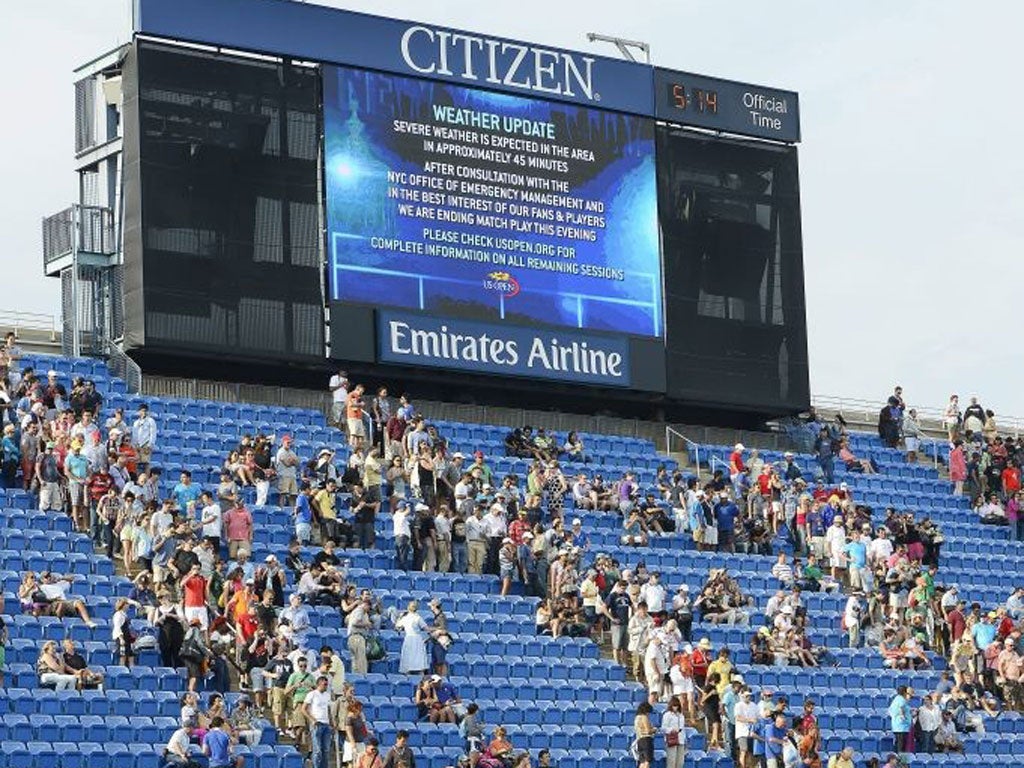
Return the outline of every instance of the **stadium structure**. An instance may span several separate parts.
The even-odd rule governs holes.
[[[5,636],[0,703],[0,764],[20,768],[245,764],[262,768],[374,767],[371,738],[388,766],[724,767],[747,763],[846,767],[890,758],[917,766],[979,766],[1024,754],[1020,688],[1020,543],[1014,525],[981,525],[955,487],[958,458],[948,448],[955,426],[924,418],[917,432],[876,430],[876,421],[903,418],[902,401],[813,411],[808,380],[798,168],[799,98],[794,92],[428,24],[280,0],[136,0],[131,41],[75,70],[75,160],[81,198],[43,221],[44,270],[62,284],[59,328],[22,323],[9,341],[0,568]],[[959,748],[939,749],[921,700],[931,693],[950,714]],[[873,545],[883,526],[903,549],[865,566],[854,546],[864,526]],[[980,608],[960,616],[981,646],[964,652],[945,609],[961,599]],[[721,612],[673,598],[714,592],[722,582],[739,601]],[[760,706],[754,722],[737,732],[736,701],[747,688]],[[332,713],[320,706],[300,668],[322,668]],[[695,687],[695,712],[673,729],[669,703]],[[839,549],[809,522],[825,513],[845,527]],[[708,662],[728,648],[721,684],[707,681]],[[810,573],[791,564],[815,552],[833,561]],[[863,598],[863,637],[855,638],[847,618]],[[639,626],[640,595],[651,601],[657,624]],[[807,640],[802,647],[777,645],[790,629]]]

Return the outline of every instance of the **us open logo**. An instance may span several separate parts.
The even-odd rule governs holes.
[[[520,285],[516,279],[510,273],[503,271],[493,271],[487,275],[483,282],[483,286],[485,290],[492,291],[502,294],[507,299],[518,295],[521,289]]]

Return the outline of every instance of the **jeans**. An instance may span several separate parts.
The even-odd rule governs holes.
[[[411,566],[411,541],[409,536],[405,535],[397,535],[395,541],[396,568],[407,572]]]
[[[329,723],[325,723],[315,722],[310,727],[310,735],[312,747],[312,768],[328,768],[328,760],[330,749],[332,730]]]
[[[451,554],[452,560],[451,572],[460,573],[466,573],[468,566],[468,548],[466,542],[453,542]]]
[[[1024,515],[1022,515],[1017,518],[1015,528],[1015,535],[1017,541],[1024,541]]]
[[[935,731],[927,731],[921,730],[920,733],[921,734],[919,743],[917,745],[917,751],[925,753],[931,753],[935,752]]]
[[[834,482],[834,457],[830,455],[826,457],[819,457],[818,462],[826,483],[831,484]]]

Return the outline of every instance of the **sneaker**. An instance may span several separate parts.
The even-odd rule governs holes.
[[[86,621],[86,626],[91,629],[93,629],[97,627],[97,625],[95,621]]]

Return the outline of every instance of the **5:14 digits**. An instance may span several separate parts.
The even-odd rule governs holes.
[[[690,109],[695,112],[717,114],[718,104],[718,93],[714,91],[695,88],[688,90],[685,85],[676,83],[669,86],[669,92],[670,100],[674,107],[680,110]]]

